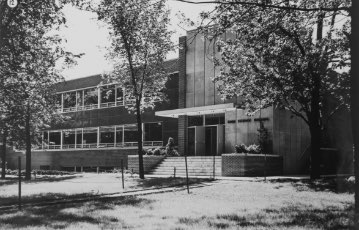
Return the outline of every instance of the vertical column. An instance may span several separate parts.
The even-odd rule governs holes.
[[[99,147],[100,143],[100,127],[97,127],[97,149]]]
[[[102,107],[101,106],[101,87],[96,88],[98,89],[98,108]]]
[[[183,36],[179,38],[179,47],[180,45],[179,54],[179,64],[178,62],[179,68],[179,108],[185,108],[186,106],[186,47],[187,49],[186,44],[187,37],[185,36]]]
[[[188,117],[185,115],[180,115],[178,119],[178,146],[179,152],[182,156],[183,155],[187,153],[187,125]]]
[[[63,130],[61,130],[60,133],[60,149],[64,148],[63,147]]]
[[[64,108],[64,95],[65,94],[61,93],[61,112],[63,112]]]

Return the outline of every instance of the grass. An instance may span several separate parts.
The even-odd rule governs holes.
[[[352,225],[354,199],[352,192],[341,190],[336,192],[334,184],[338,181],[328,180],[320,180],[315,182],[278,180],[265,182],[253,181],[217,181],[208,186],[192,189],[189,195],[186,191],[140,196],[134,196],[72,204],[65,204],[48,207],[37,207],[27,208],[22,211],[16,211],[0,213],[0,229],[135,229],[175,229],[179,230],[200,229],[331,229],[349,229]],[[150,187],[157,186],[148,182]]]
[[[45,201],[72,199],[95,196],[103,194],[109,194],[120,193],[126,191],[139,190],[166,187],[178,186],[186,184],[186,180],[183,178],[151,178],[143,180],[135,176],[125,175],[125,189],[122,188],[122,177],[117,174],[106,173],[104,174],[87,173],[85,174],[79,174],[68,176],[42,176],[30,181],[23,181],[22,186],[22,203],[35,203]],[[14,178],[0,181],[0,206],[2,206],[17,204],[18,200],[18,187],[17,180]],[[190,184],[208,181],[208,179],[196,179],[194,178],[189,180]]]

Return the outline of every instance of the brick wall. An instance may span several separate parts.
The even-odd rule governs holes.
[[[102,150],[97,149],[93,150],[84,150],[62,151],[32,151],[32,169],[40,169],[40,166],[48,166],[52,169],[60,170],[64,167],[121,167],[121,160],[124,160],[124,166],[127,167],[127,161],[128,155],[132,155],[137,154],[137,149],[126,149]],[[8,168],[13,169],[17,169],[17,161],[19,155],[22,159],[22,166],[24,169],[25,158],[25,154],[21,152],[12,152],[7,155]]]
[[[147,173],[149,172],[161,162],[165,157],[161,156],[143,156],[143,158],[144,172]],[[128,169],[131,170],[136,173],[139,173],[139,169],[138,156],[128,156]]]
[[[266,160],[264,155],[254,154],[247,154],[249,155],[241,154],[222,154],[222,176],[264,176],[264,173],[268,176],[278,175],[282,175],[283,163],[283,157],[276,155],[267,155]],[[266,170],[264,172],[264,167]]]

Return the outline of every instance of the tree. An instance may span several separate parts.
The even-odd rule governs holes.
[[[304,5],[298,5],[298,1],[293,1],[289,0],[285,1],[264,1],[239,0],[229,1],[202,1],[180,0],[175,1],[184,2],[191,4],[219,4],[220,6],[229,5],[251,6],[259,8],[271,9],[288,10],[303,12],[328,12],[347,11],[351,18],[351,34],[349,34],[350,39],[349,41],[350,45],[351,63],[358,59],[359,55],[359,46],[355,43],[359,38],[359,34],[358,30],[359,26],[359,20],[357,12],[359,11],[359,2],[354,0],[348,1],[344,1],[347,3],[343,6],[339,6],[335,4],[324,7],[320,6],[306,5],[315,3],[316,1],[305,0],[300,2]],[[354,223],[355,229],[359,229],[359,66],[355,65],[352,65],[350,71],[350,109],[351,113],[354,155],[355,192],[355,218]],[[342,2],[340,1],[327,1],[329,3]],[[218,14],[218,11],[214,12]]]
[[[113,62],[114,70],[107,79],[123,85],[126,89],[125,91],[126,105],[129,110],[135,113],[137,122],[137,130],[139,165],[139,172],[140,178],[144,179],[142,136],[142,123],[141,112],[146,109],[153,108],[156,102],[163,100],[164,96],[161,91],[164,87],[167,75],[164,69],[164,61],[168,52],[173,51],[173,45],[170,39],[172,32],[168,31],[167,27],[169,24],[169,11],[165,7],[165,0],[150,1],[146,0],[131,0],[115,1],[103,0],[95,11],[97,12],[99,20],[106,22],[110,28],[111,46],[108,51],[108,58]]]
[[[18,147],[25,143],[26,149],[26,179],[31,179],[31,148],[37,132],[40,128],[44,128],[52,120],[62,116],[56,116],[56,106],[54,102],[54,91],[51,89],[53,85],[63,79],[56,68],[56,63],[60,61],[66,64],[73,64],[76,56],[71,53],[64,51],[61,46],[62,39],[53,32],[66,22],[64,16],[61,12],[61,7],[56,6],[54,1],[37,1],[33,0],[19,3],[17,7],[11,8],[7,6],[7,1],[0,0],[0,73],[2,78],[6,78],[4,85],[0,86],[0,95],[4,95],[8,93],[13,96],[14,100],[6,99],[9,104],[7,108],[3,107],[3,110],[11,112],[16,111],[21,115],[7,120],[7,125],[2,126],[6,128],[16,120],[19,125],[12,127],[17,136],[16,140]],[[12,90],[9,92],[9,84]]]

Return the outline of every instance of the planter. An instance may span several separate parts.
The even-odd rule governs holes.
[[[276,155],[252,154],[222,154],[222,176],[267,176],[282,175],[283,167],[283,160],[282,156]]]

